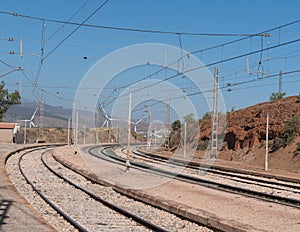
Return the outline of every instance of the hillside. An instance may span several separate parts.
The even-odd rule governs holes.
[[[46,104],[45,103],[44,110],[44,127],[59,127],[66,128],[68,125],[68,118],[71,117],[72,113],[72,109],[65,109],[61,107],[57,107]],[[11,107],[9,109],[5,114],[4,119],[3,117],[3,122],[18,122],[22,120],[30,120],[33,115],[36,109],[37,105],[37,103],[33,102],[29,103],[23,103],[19,105],[14,105]],[[34,123],[37,127],[39,124],[39,109],[38,109],[33,120]]]
[[[227,150],[237,150],[245,148],[251,148],[263,141],[266,137],[266,116],[269,115],[269,139],[273,140],[283,132],[286,122],[296,116],[300,116],[300,101],[298,96],[292,96],[272,102],[268,102],[262,103],[240,110],[228,113],[226,117],[227,129],[226,127],[224,142],[227,142]],[[202,120],[200,123],[200,139],[203,140],[210,137],[211,129],[211,119],[207,120]]]
[[[43,136],[42,140],[48,143],[67,143],[68,141],[68,129],[66,128],[62,128],[58,127],[56,128],[44,128],[43,132]],[[101,143],[106,143],[110,141],[115,141],[115,139],[114,134],[112,129],[103,128],[99,128],[97,129],[98,137],[98,142]],[[82,135],[83,135],[82,131],[78,131],[81,136],[78,137],[78,143],[83,145],[84,141],[87,144],[94,144],[95,142],[95,129],[87,129],[85,133],[85,138],[84,140]],[[30,144],[35,143],[39,138],[39,128],[27,128],[26,131],[26,143]],[[19,134],[17,142],[21,144],[24,142],[24,128],[22,128],[20,134]],[[70,143],[72,140],[72,135],[73,137],[72,130],[70,132]]]
[[[292,96],[275,101],[262,103],[236,111],[228,113],[225,120],[227,124],[226,130],[223,132],[224,138],[224,143],[220,144],[221,150],[218,158],[224,160],[241,162],[244,164],[263,167],[265,154],[266,134],[266,115],[269,114],[269,140],[270,166],[275,169],[279,169],[287,171],[300,172],[300,152],[296,152],[300,139],[300,101],[299,96]],[[211,133],[211,118],[205,120],[201,120],[199,125],[200,129],[200,143],[207,141]],[[291,126],[293,125],[296,129],[292,135]],[[199,151],[198,154],[200,156],[204,155],[204,151]]]

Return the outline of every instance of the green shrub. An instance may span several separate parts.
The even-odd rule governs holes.
[[[293,152],[293,153],[295,156],[299,156],[300,154],[300,142],[298,142],[296,148]]]
[[[280,148],[284,146],[285,142],[283,141],[285,140],[279,137],[275,137],[275,140],[274,138],[273,143],[271,147],[271,152],[275,152],[276,151]]]
[[[286,121],[284,127],[283,131],[279,136],[275,137],[275,138],[271,147],[271,152],[273,152],[277,150],[281,147],[283,147],[292,142],[297,134],[299,130],[300,126],[300,118],[299,116],[295,116],[290,119],[291,120]]]
[[[284,98],[284,97],[286,94],[284,91],[283,93],[277,92],[273,92],[270,97],[270,99],[269,97],[270,101],[276,101],[276,100]]]
[[[172,125],[172,129],[173,131],[177,131],[181,129],[181,124],[180,120],[177,120],[173,122]]]
[[[299,103],[300,101],[300,92],[297,98],[296,103]]]
[[[204,151],[202,150],[206,150],[209,144],[209,140],[199,140],[198,147],[197,145],[197,150]]]
[[[56,130],[60,132],[63,132],[63,128],[61,127],[57,127]]]

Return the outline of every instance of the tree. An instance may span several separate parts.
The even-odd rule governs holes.
[[[181,129],[181,124],[180,120],[177,120],[173,122],[172,125],[172,129],[173,131],[177,131]]]
[[[276,101],[276,100],[284,98],[286,94],[284,91],[283,93],[277,92],[273,92],[270,97],[270,101]]]
[[[183,117],[185,122],[188,124],[193,124],[197,123],[197,122],[194,117],[193,113],[188,114],[187,116]]]
[[[20,97],[21,99],[19,92],[17,91],[16,90],[11,93],[6,89],[5,88],[5,84],[3,80],[0,84],[0,121],[2,121],[3,116],[10,107],[11,106],[15,104],[21,104]]]
[[[300,133],[300,116],[293,116],[290,120],[286,121],[282,132],[278,135],[280,136],[275,137],[273,143],[271,147],[271,152],[277,151],[279,148],[284,147],[288,144],[292,142],[296,136]]]
[[[186,138],[187,136],[187,142],[190,143],[192,142],[195,137],[196,136],[197,136],[199,129],[199,121],[195,119],[193,114],[191,112],[190,114],[184,117],[184,120],[187,125],[187,133]]]

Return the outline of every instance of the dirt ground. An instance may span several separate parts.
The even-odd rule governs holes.
[[[273,153],[269,153],[268,158],[268,165],[270,170],[278,173],[285,172],[298,173],[300,178],[300,155],[294,155],[293,151],[296,149],[297,142],[300,142],[300,138],[299,137],[284,148],[280,148],[279,150]],[[242,165],[252,166],[263,171],[264,167],[266,152],[265,145],[266,144],[262,143],[250,149],[246,148],[238,151],[227,150],[225,151],[221,151],[218,158],[221,160],[237,162]]]
[[[265,143],[261,143],[251,148],[247,148],[241,149],[237,151],[231,150],[226,149],[226,150],[219,151],[217,159],[213,163],[213,164],[235,168],[239,169],[243,169],[255,171],[264,171],[265,160],[266,152]],[[268,173],[273,174],[288,176],[292,176],[300,179],[300,155],[293,155],[295,150],[298,142],[300,142],[300,137],[297,137],[295,140],[285,147],[281,148],[277,151],[273,153],[268,152]],[[196,151],[195,153],[191,153],[193,156],[194,161],[200,161],[205,157],[210,154],[209,151]],[[151,152],[153,152],[163,156],[176,158],[172,152],[168,152],[161,149]],[[179,153],[176,157],[180,159],[184,157],[181,155],[179,155],[183,153],[180,149]]]
[[[265,147],[265,143],[263,142],[251,148],[247,148],[241,149],[237,151],[231,150],[224,150],[219,152],[218,158],[215,163],[218,162],[218,163],[239,168],[243,168],[253,170],[264,170],[265,154],[266,152]],[[300,155],[294,155],[293,151],[295,151],[298,142],[300,142],[300,137],[297,137],[294,141],[285,147],[281,148],[277,151],[273,153],[269,153],[268,160],[269,171],[279,174],[289,173],[294,173],[300,177]],[[44,137],[46,142],[57,143],[67,143],[67,129],[63,128],[44,128]],[[39,133],[38,128],[31,128],[27,130],[27,143],[35,143]],[[205,155],[205,151],[197,151],[194,155],[195,159],[201,158]],[[104,130],[103,134],[99,134],[103,141],[107,141],[107,136]],[[164,152],[160,151],[159,153],[169,156],[173,155],[169,152]]]

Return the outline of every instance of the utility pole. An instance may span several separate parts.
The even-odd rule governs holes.
[[[39,129],[39,140],[42,141],[43,141],[43,135],[44,119],[44,91],[42,88],[41,93],[40,108],[40,114]]]
[[[265,171],[268,171],[268,131],[269,127],[268,129],[269,125],[269,115],[267,114],[266,130],[266,146],[265,161]]]
[[[99,114],[99,108],[96,108],[95,117],[95,143],[98,144],[98,132],[97,127],[98,129],[98,123],[100,119]]]
[[[213,106],[212,125],[212,141],[211,154],[211,158],[215,158],[217,157],[218,149],[218,69],[216,66],[214,76],[214,94],[213,101],[214,99]]]
[[[167,104],[166,115],[166,126],[168,132],[170,129],[170,89],[168,92]]]
[[[130,169],[130,139],[131,135],[130,137],[131,131],[131,112],[132,92],[130,89],[129,97],[129,101],[128,118],[128,127],[127,144],[127,151],[126,166],[126,170],[124,171],[129,171]]]
[[[22,38],[20,40],[20,50],[19,55],[21,59],[23,56],[23,47],[22,49],[23,45]]]
[[[165,143],[165,148],[169,148],[169,142],[170,126],[170,89],[168,92],[167,104],[166,115],[166,128]]]
[[[70,116],[68,119],[68,143],[67,141],[68,144],[68,148],[70,145]]]
[[[83,144],[86,144],[86,127],[84,124],[83,128],[83,132],[84,136],[83,140]]]
[[[116,134],[116,142],[119,143],[119,121],[117,121]]]
[[[78,142],[78,109],[76,109],[76,116],[75,131],[75,144],[77,148]]]
[[[72,143],[75,144],[76,134],[76,115],[77,111],[76,108],[76,104],[74,100],[73,105],[72,120],[72,131],[73,129],[72,138]]]
[[[280,71],[279,80],[279,92],[281,96],[282,93],[282,71]]]
[[[187,124],[185,121],[184,126],[184,158],[186,158],[186,147],[187,133]]]
[[[19,85],[19,94],[21,97],[22,87],[22,83],[20,82],[16,82],[17,85]]]
[[[156,145],[157,144],[156,141],[157,141],[156,138],[156,130],[157,128],[155,126],[154,133],[154,148],[156,149],[157,148]],[[152,136],[153,136],[153,135],[152,134]]]
[[[27,137],[26,139],[27,136],[26,134],[27,132],[26,133],[27,130],[27,122],[25,119],[24,124],[25,122],[24,127],[24,144],[26,144]]]
[[[152,126],[151,127],[152,119],[152,108],[153,107],[149,106],[148,114],[149,122],[148,130],[147,141],[147,149],[150,149],[151,148],[152,134],[151,128]]]

